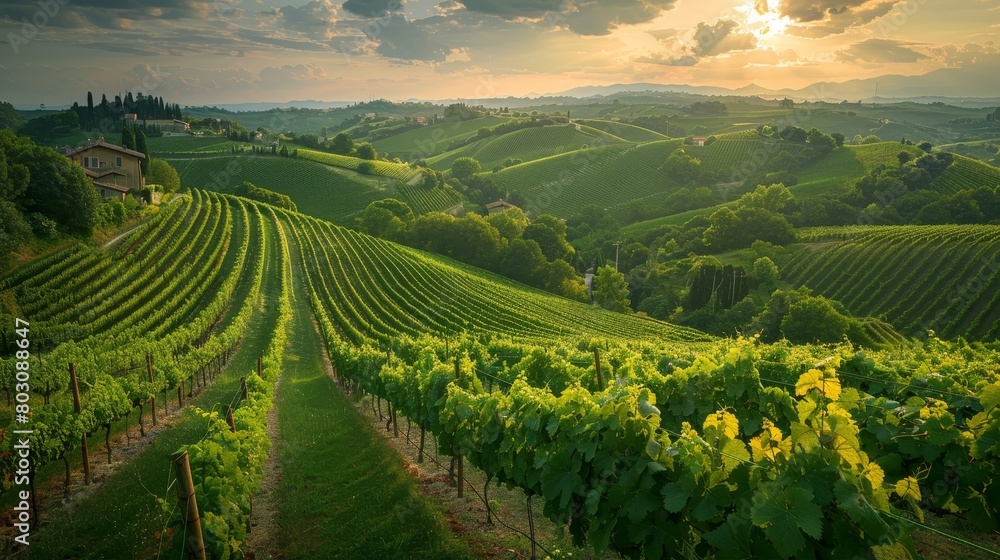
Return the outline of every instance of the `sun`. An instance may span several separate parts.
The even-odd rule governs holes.
[[[786,16],[782,16],[776,6],[777,2],[765,0],[750,0],[744,5],[736,8],[744,17],[744,27],[760,41],[783,35],[792,20]]]

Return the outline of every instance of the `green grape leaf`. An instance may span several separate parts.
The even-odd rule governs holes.
[[[985,411],[988,412],[1000,405],[1000,381],[999,381],[986,386],[982,391],[980,397],[980,401]]]
[[[730,516],[725,523],[713,530],[704,534],[703,538],[718,549],[715,557],[719,560],[748,560],[755,557],[751,548],[751,536],[752,526],[745,518]]]
[[[692,496],[691,492],[687,490],[681,482],[677,481],[665,485],[661,491],[663,498],[663,506],[668,512],[675,513],[680,512],[684,507],[687,502]]]
[[[806,543],[803,533],[817,539],[822,535],[822,511],[813,501],[813,494],[808,490],[797,487],[783,488],[775,483],[762,483],[758,494],[754,496],[751,516],[754,524],[764,528],[766,537],[786,559],[805,548]]]
[[[896,482],[895,489],[895,493],[900,497],[918,501],[921,499],[921,495],[919,485],[914,477],[906,477]]]
[[[542,492],[546,500],[553,502],[558,501],[560,509],[566,509],[575,491],[582,487],[583,481],[579,474],[579,466],[574,464],[569,454],[561,453],[546,461],[541,477]]]

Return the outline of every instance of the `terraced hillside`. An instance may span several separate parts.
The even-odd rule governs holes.
[[[638,145],[632,144],[616,144],[586,149],[510,167],[492,175],[499,185],[508,190],[521,192],[527,199],[526,211],[534,214],[547,213],[566,218],[590,203],[606,208],[625,201],[658,194],[676,187],[659,168],[671,152],[681,145],[682,140],[667,140]]]
[[[208,383],[241,343],[260,364],[244,378],[219,375],[205,409],[189,409],[169,451],[153,445],[116,477],[140,480],[125,494],[106,496],[99,514],[41,526],[67,538],[42,540],[44,546],[102,557],[181,557],[186,534],[180,512],[167,513],[174,546],[164,525],[162,504],[176,501],[176,486],[161,482],[177,444],[189,455],[209,557],[236,557],[244,553],[251,513],[256,511],[271,435],[280,433],[284,478],[302,487],[317,521],[309,526],[310,547],[327,551],[343,545],[329,530],[337,516],[367,513],[372,503],[319,493],[302,474],[301,448],[338,453],[309,453],[310,467],[323,474],[343,468],[374,438],[345,445],[333,433],[306,431],[357,412],[332,400],[285,406],[299,411],[304,438],[266,430],[276,379],[284,375],[283,392],[338,384],[355,396],[390,403],[387,429],[401,414],[423,443],[429,431],[439,453],[480,469],[484,476],[533,495],[541,512],[560,527],[569,523],[598,553],[639,551],[660,558],[685,549],[700,557],[738,556],[751,541],[756,557],[818,558],[831,549],[862,557],[875,550],[905,553],[912,520],[901,517],[902,506],[921,514],[920,490],[933,486],[949,512],[981,527],[969,539],[993,539],[1000,451],[995,436],[1000,426],[996,346],[932,341],[882,352],[859,352],[853,347],[766,345],[756,340],[716,340],[690,329],[568,301],[429,254],[373,238],[308,216],[196,189],[190,198],[163,209],[115,249],[68,249],[2,278],[3,299],[59,345],[40,360],[31,356],[34,391],[50,391],[34,406],[35,462],[59,464],[85,434],[126,418],[163,392]],[[828,230],[810,232],[804,252],[852,250],[892,262],[855,262],[840,280],[932,295],[982,294],[986,298],[947,308],[887,292],[883,299],[943,310],[948,317],[978,316],[985,325],[995,318],[999,277],[966,263],[996,254],[1000,226]],[[88,394],[84,413],[73,412],[63,363],[76,362]],[[333,366],[330,380],[320,351],[307,351],[287,331],[312,336],[314,318]],[[11,440],[0,441],[0,475],[12,474]],[[408,525],[429,515],[401,492]],[[375,524],[369,538],[385,542],[397,528]],[[358,483],[383,484],[386,472],[375,467]],[[301,507],[277,491],[278,514]],[[145,459],[156,473],[140,478],[131,467]],[[9,387],[14,362],[5,355],[0,370]],[[933,267],[937,261],[952,263],[952,275]],[[218,411],[235,405],[232,425]],[[808,256],[799,255],[794,266],[808,270]],[[94,551],[90,532],[104,535]],[[115,514],[119,521],[90,529]],[[676,531],[698,522],[702,531]]]
[[[621,143],[622,140],[605,132],[590,127],[571,125],[536,127],[519,130],[496,137],[486,138],[427,160],[431,168],[445,171],[458,157],[471,157],[477,159],[485,170],[490,170],[509,159],[518,159],[525,162],[566,153],[586,147]]]
[[[405,161],[413,161],[430,157],[444,152],[453,141],[471,137],[481,128],[508,122],[509,118],[491,116],[463,121],[446,121],[423,127],[386,138],[372,143],[379,153],[386,153],[394,157],[399,157]]]
[[[319,162],[329,166],[355,171],[366,165],[370,167],[366,175],[385,177],[403,181],[407,181],[418,173],[408,165],[378,160],[367,160],[355,157],[322,152],[299,148],[298,153],[298,159],[302,159]]]
[[[598,336],[645,338],[667,340],[704,340],[705,336],[697,331],[652,320],[612,313],[532,289],[503,278],[445,258],[381,240],[299,214],[289,214],[285,216],[294,226],[312,290],[342,333],[353,341],[378,340],[389,341],[403,335],[415,336],[421,334],[452,335],[463,332],[491,333],[519,338]]]
[[[841,301],[855,315],[883,316],[901,332],[918,335],[930,329],[945,337],[965,336],[975,339],[994,339],[1000,336],[1000,226],[902,226],[805,229],[801,235],[806,244],[782,272],[783,278],[797,286],[808,286],[817,294]]]
[[[578,124],[598,129],[627,141],[634,142],[648,142],[668,139],[669,137],[657,132],[641,127],[625,123],[605,120],[576,119],[574,122]]]
[[[462,201],[461,196],[451,188],[426,189],[408,185],[394,178],[361,174],[346,168],[329,165],[306,159],[295,159],[272,156],[227,156],[222,156],[167,160],[178,170],[183,186],[190,188],[203,188],[230,194],[240,182],[248,181],[260,187],[288,195],[302,212],[338,223],[351,223],[352,218],[373,201],[389,197],[398,198],[408,203],[416,214],[447,210]],[[396,172],[395,164],[382,163],[388,166],[390,172]]]
[[[1000,168],[979,160],[959,155],[956,155],[952,164],[938,177],[930,185],[941,192],[951,193],[966,189],[975,189],[983,187],[991,187],[1000,185]]]
[[[315,162],[274,156],[218,156],[214,157],[168,160],[178,171],[183,187],[206,189],[230,194],[239,183],[248,181],[260,187],[288,195],[300,210],[336,222],[344,222],[363,209],[372,201],[395,195],[396,180],[380,177],[366,176],[352,171],[335,168]]]

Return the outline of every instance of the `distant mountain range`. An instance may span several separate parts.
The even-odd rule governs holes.
[[[529,106],[549,103],[570,104],[585,99],[605,98],[631,92],[670,92],[688,95],[717,96],[759,96],[765,98],[790,98],[796,101],[822,101],[838,103],[842,101],[888,103],[911,101],[922,103],[942,102],[954,105],[979,108],[1000,106],[1000,54],[991,54],[965,66],[940,69],[914,76],[890,75],[839,82],[819,82],[801,89],[769,89],[753,83],[743,87],[733,89],[713,86],[697,86],[682,84],[629,83],[600,86],[583,86],[564,91],[544,94],[533,93],[519,97],[497,98],[488,100],[456,99],[424,100],[410,99],[406,101],[427,101],[446,104],[458,101],[474,103],[478,101],[491,106],[502,104],[513,107]],[[353,106],[355,102],[343,101],[295,100],[284,102],[219,103],[212,106],[231,111],[263,111],[275,108],[333,109]],[[14,105],[18,110],[37,110],[38,106]],[[69,105],[46,107],[50,110],[65,109]]]
[[[873,78],[851,80],[843,82],[820,82],[801,89],[770,89],[754,84],[735,89],[706,86],[694,86],[678,84],[633,83],[604,86],[585,86],[547,95],[557,97],[588,97],[609,96],[621,93],[643,91],[687,93],[699,95],[746,96],[759,96],[769,98],[787,97],[799,101],[806,100],[836,102],[844,101],[895,102],[908,100],[926,103],[937,101],[973,106],[988,106],[1000,104],[1000,90],[996,87],[1000,78],[1000,55],[987,55],[976,62],[962,67],[938,69],[925,74],[912,76],[886,75]]]

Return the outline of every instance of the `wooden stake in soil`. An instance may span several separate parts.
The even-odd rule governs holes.
[[[184,387],[184,382],[182,379],[179,384],[177,389],[178,401],[178,407],[183,409],[184,403],[183,393]]]
[[[425,426],[421,425],[419,450],[417,460],[418,464],[423,462],[424,449],[425,437],[425,431],[426,433]]]
[[[150,399],[152,423],[154,427],[158,424],[156,408],[156,396],[154,392]],[[146,357],[148,378],[149,383],[153,384],[152,355],[147,353]]]
[[[227,407],[227,411],[226,420],[231,430],[231,432],[235,433],[236,429],[233,415],[233,411],[232,407]]]
[[[247,394],[247,380],[245,376],[241,378],[241,396],[240,401],[246,400],[248,395]]]
[[[193,481],[187,452],[181,452],[173,456],[173,462],[175,466],[180,483],[178,487],[178,498],[181,504],[182,518],[186,526],[186,533],[185,552],[188,557],[202,560],[206,560],[205,548]]]
[[[458,497],[463,499],[464,493],[464,463],[463,456],[460,452],[457,457],[458,481]]]
[[[86,432],[83,432],[81,439],[82,459],[84,471],[85,485],[91,485],[91,478],[88,445]],[[77,377],[74,363],[70,363],[69,367],[70,371],[74,402],[74,410],[78,415],[81,411],[81,401]]]
[[[396,407],[390,405],[390,411],[392,419],[394,438],[398,438],[399,434],[397,418],[397,411]]]
[[[262,357],[258,357],[257,364],[257,371],[258,377],[262,377]]]

